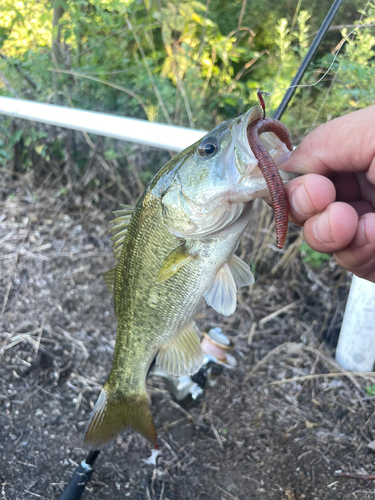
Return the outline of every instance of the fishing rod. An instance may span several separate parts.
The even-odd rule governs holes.
[[[321,26],[312,43],[280,105],[274,114],[274,119],[280,119],[287,107],[295,91],[295,89],[301,80],[317,50],[342,2],[342,0],[335,0]],[[100,453],[100,450],[95,450],[90,452],[77,468],[67,486],[58,500],[80,500],[85,488],[91,477],[93,472],[93,466]],[[186,388],[186,396],[191,399],[195,400],[203,395],[203,389],[207,381],[207,374],[213,371],[213,380],[218,376],[217,368],[212,369],[215,365],[220,366],[215,363],[214,358],[208,361],[195,376],[191,377],[192,384],[189,383]],[[170,392],[178,402],[179,393],[171,377],[165,376],[165,381]],[[203,378],[197,376],[203,370]],[[160,372],[155,373],[155,375],[162,376]]]
[[[280,120],[290,101],[296,89],[308,67],[331,24],[333,19],[342,3],[342,0],[335,0],[314,39],[306,55],[298,69],[296,74],[293,79],[280,104],[273,116],[274,119]]]
[[[93,471],[93,465],[95,461],[100,453],[100,450],[96,450],[90,452],[77,468],[68,484],[62,494],[59,498],[59,500],[79,500],[88,482],[91,478]]]

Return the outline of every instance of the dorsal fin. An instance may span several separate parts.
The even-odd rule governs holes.
[[[124,243],[128,227],[131,220],[132,215],[134,211],[135,207],[128,205],[120,205],[122,210],[117,210],[113,212],[117,217],[110,222],[115,225],[109,230],[114,236],[110,239],[113,241],[112,248],[113,253],[116,259],[118,259],[120,255],[123,244]],[[103,274],[103,278],[110,292],[114,295],[114,289],[116,270],[116,266]]]
[[[236,284],[229,266],[226,262],[219,270],[212,284],[205,294],[205,298],[208,305],[213,307],[218,312],[226,316],[233,314],[236,308],[237,296],[236,298],[237,289]]]
[[[196,332],[197,326],[193,323],[171,339],[168,343],[162,346],[156,358],[157,365],[174,376],[191,375],[199,371],[202,364],[203,358],[203,353],[201,347],[200,341]]]
[[[112,248],[115,258],[118,259],[120,255],[123,244],[124,243],[128,227],[130,223],[135,207],[128,205],[119,205],[123,208],[121,210],[117,210],[113,212],[116,216],[116,218],[110,222],[115,225],[109,230],[114,236],[110,239],[113,241]]]
[[[113,296],[114,294],[115,279],[117,266],[115,266],[115,267],[103,273],[103,278],[106,284],[108,289]]]

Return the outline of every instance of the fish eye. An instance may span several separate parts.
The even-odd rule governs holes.
[[[203,157],[207,157],[211,156],[215,154],[217,150],[217,142],[215,138],[211,137],[210,138],[204,139],[198,147],[197,151],[199,156]]]

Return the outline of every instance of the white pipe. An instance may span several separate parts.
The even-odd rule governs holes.
[[[11,117],[20,118],[66,128],[82,131],[126,141],[178,152],[193,144],[207,133],[202,130],[196,130],[150,122],[143,120],[129,118],[59,106],[12,98],[0,97],[0,113]]]
[[[375,284],[363,279],[353,276],[353,278],[343,320],[336,352],[336,360],[345,370],[363,372],[372,371],[375,361]]]

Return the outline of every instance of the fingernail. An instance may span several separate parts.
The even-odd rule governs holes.
[[[273,159],[276,165],[279,166],[286,162],[290,157],[292,153],[293,152],[287,151],[289,152],[284,152],[277,155],[278,156],[273,157]]]
[[[368,244],[368,241],[366,237],[366,221],[364,217],[363,217],[359,219],[359,220],[356,234],[352,244],[351,245],[352,248],[360,248]]]
[[[330,226],[329,217],[328,213],[325,212],[317,216],[313,224],[313,232],[316,239],[325,244],[333,242],[332,232]]]
[[[293,193],[291,199],[291,204],[294,210],[299,214],[305,216],[309,216],[315,212],[314,208],[310,200],[310,198],[303,184],[301,184]]]

